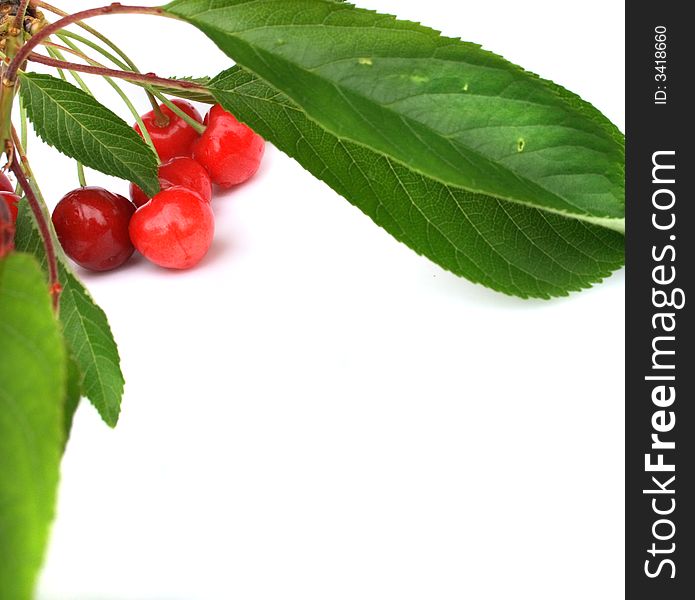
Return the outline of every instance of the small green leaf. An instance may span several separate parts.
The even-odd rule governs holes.
[[[106,315],[66,265],[61,261],[59,265],[60,280],[63,287],[60,304],[60,318],[63,324],[64,335],[72,357],[78,365],[82,380],[82,395],[88,398],[108,425],[114,428],[118,421],[124,386],[124,379],[120,367],[120,357]],[[31,213],[25,201],[20,203],[15,242],[17,249],[33,254],[45,265],[45,257],[41,240]]]
[[[327,133],[347,142],[358,144],[382,159],[452,189],[481,194],[555,215],[559,214],[624,232],[624,140],[622,134],[594,107],[554,83],[545,81],[479,46],[446,37],[427,27],[332,0],[173,0],[165,10],[197,26],[231,58],[287,96]]]
[[[88,94],[69,83],[48,75],[33,73],[20,74],[20,93],[28,115],[37,133],[45,142],[85,165],[107,174],[136,183],[150,197],[159,191],[157,172],[157,158],[136,132],[123,120]]]
[[[64,441],[63,408],[66,381],[65,364],[65,351],[59,325],[52,312],[45,276],[34,257],[17,253],[0,260],[0,598],[10,600],[31,600],[37,575],[42,563],[50,526],[53,519],[59,475],[59,465]]]
[[[216,99],[209,93],[192,89],[182,89],[174,87],[155,86],[158,91],[167,95],[173,96],[199,102],[210,104],[214,104]],[[173,80],[195,83],[201,86],[207,86],[210,80],[210,77],[178,77]]]
[[[533,208],[446,186],[364,146],[340,139],[323,129],[290,100],[268,84],[235,66],[213,79],[209,87],[221,104],[363,211],[396,238],[450,271],[501,292],[522,297],[550,298],[589,287],[622,266],[624,258],[624,237],[619,233],[578,220],[571,219]]]

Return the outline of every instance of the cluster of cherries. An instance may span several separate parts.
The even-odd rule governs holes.
[[[152,111],[141,117],[161,161],[158,173],[161,191],[150,199],[135,183],[130,185],[131,200],[98,187],[78,188],[65,195],[56,206],[52,219],[58,238],[66,254],[84,268],[96,271],[108,271],[123,265],[136,249],[150,261],[165,268],[178,269],[191,268],[201,261],[210,248],[214,233],[214,217],[211,205],[213,183],[223,188],[230,188],[247,180],[257,172],[264,152],[265,142],[260,136],[218,105],[213,106],[203,121],[195,106],[184,100],[175,100],[176,107],[207,127],[202,134],[164,105],[159,108],[168,123],[161,125],[162,116]],[[16,220],[16,203],[19,199],[13,194],[8,180],[9,191],[2,193]],[[133,127],[142,136],[138,124]],[[4,188],[5,181],[0,180],[0,186]]]

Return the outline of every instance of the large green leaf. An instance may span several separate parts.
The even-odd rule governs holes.
[[[107,174],[136,183],[151,197],[159,191],[156,156],[133,129],[119,117],[84,91],[63,80],[45,74],[25,73],[20,75],[20,93],[28,115],[37,133],[45,142],[85,165]]]
[[[89,399],[99,412],[103,420],[112,427],[117,424],[124,387],[124,378],[120,368],[120,357],[106,315],[66,265],[61,261],[59,265],[60,278],[63,288],[60,304],[60,318],[63,324],[64,335],[72,357],[79,368],[82,378],[82,394]],[[42,243],[28,205],[23,201],[20,205],[15,242],[18,250],[31,253],[45,264],[45,256]]]
[[[50,524],[53,519],[64,435],[63,426],[63,408],[66,380],[66,358],[59,325],[52,312],[45,278],[35,258],[22,254],[13,254],[0,261],[0,598],[8,600],[28,600],[32,598],[36,577],[42,562]]]
[[[624,139],[618,130],[592,106],[555,84],[545,81],[479,46],[443,36],[429,28],[332,0],[173,0],[165,10],[196,25],[233,59],[280,90],[326,131],[343,140],[359,144],[411,176],[417,173],[441,184],[527,206],[624,231]]]
[[[623,265],[624,239],[621,234],[582,221],[570,219],[537,209],[484,196],[445,186],[363,146],[337,138],[312,121],[290,100],[267,84],[235,66],[211,81],[210,88],[222,105],[247,123],[357,206],[396,238],[454,273],[502,292],[523,297],[551,297],[588,287]]]

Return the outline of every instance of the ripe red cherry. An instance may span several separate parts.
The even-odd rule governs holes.
[[[105,271],[117,268],[127,261],[134,251],[128,232],[129,221],[135,210],[133,204],[123,197],[98,187],[84,187],[70,192],[61,199],[51,217],[60,242],[67,255],[82,267],[95,271]]]
[[[130,235],[133,243],[140,253],[157,265],[172,269],[188,269],[199,263],[207,253],[212,243],[214,232],[214,217],[210,204],[188,189],[176,185],[159,193],[146,204],[137,210],[130,221]]]
[[[12,251],[14,247],[14,241],[15,233],[14,220],[7,204],[4,200],[0,200],[0,258],[2,258]]]
[[[212,197],[212,184],[206,169],[189,157],[176,157],[161,165],[158,172],[161,189],[164,190],[176,186],[184,187],[196,193],[206,202],[210,202]],[[150,199],[136,184],[130,183],[130,196],[134,204],[139,207],[147,203]]]
[[[7,206],[9,210],[12,220],[12,224],[16,223],[18,212],[18,207],[17,205],[21,198],[12,192],[6,191],[0,191],[0,202],[4,202]]]
[[[0,191],[10,192],[14,192],[14,188],[10,181],[4,173],[0,172]]]
[[[206,117],[207,128],[195,144],[193,148],[193,158],[206,168],[213,182],[223,187],[228,188],[240,184],[252,177],[257,172],[264,152],[265,144],[264,139],[247,126],[241,123],[230,113],[226,111],[219,105],[214,105]]]
[[[160,106],[161,111],[169,120],[165,126],[157,124],[157,118],[153,110],[142,116],[143,123],[149,133],[161,161],[167,161],[177,156],[191,156],[193,143],[199,138],[199,133],[181,118],[173,113],[166,105]],[[172,102],[183,111],[197,121],[202,123],[201,115],[192,104],[184,100],[177,99]],[[134,127],[135,131],[142,135],[139,125],[135,123]]]

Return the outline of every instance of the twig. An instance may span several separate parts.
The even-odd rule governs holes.
[[[16,13],[15,19],[12,26],[16,29],[23,30],[24,19],[30,0],[21,0]]]
[[[146,14],[158,16],[167,16],[164,10],[158,7],[126,6],[116,3],[107,6],[81,11],[64,17],[45,27],[29,39],[19,50],[8,67],[2,84],[10,88],[14,86],[19,69],[36,47],[46,39],[69,25],[97,16],[116,14]]]
[[[59,279],[58,262],[52,235],[45,215],[31,184],[24,173],[25,156],[17,132],[12,128],[12,135],[15,148],[15,157],[10,166],[22,189],[36,220],[46,253],[49,277],[49,288],[54,312],[58,313],[60,304],[60,296],[62,288]],[[17,156],[21,159],[16,160]]]
[[[209,91],[205,87],[190,81],[163,78],[151,73],[146,74],[110,69],[103,67],[97,67],[53,59],[36,53],[30,53],[27,58],[33,62],[62,69],[121,79],[129,81],[142,83],[154,86],[162,86],[184,90],[193,90],[201,92],[205,92]]]

